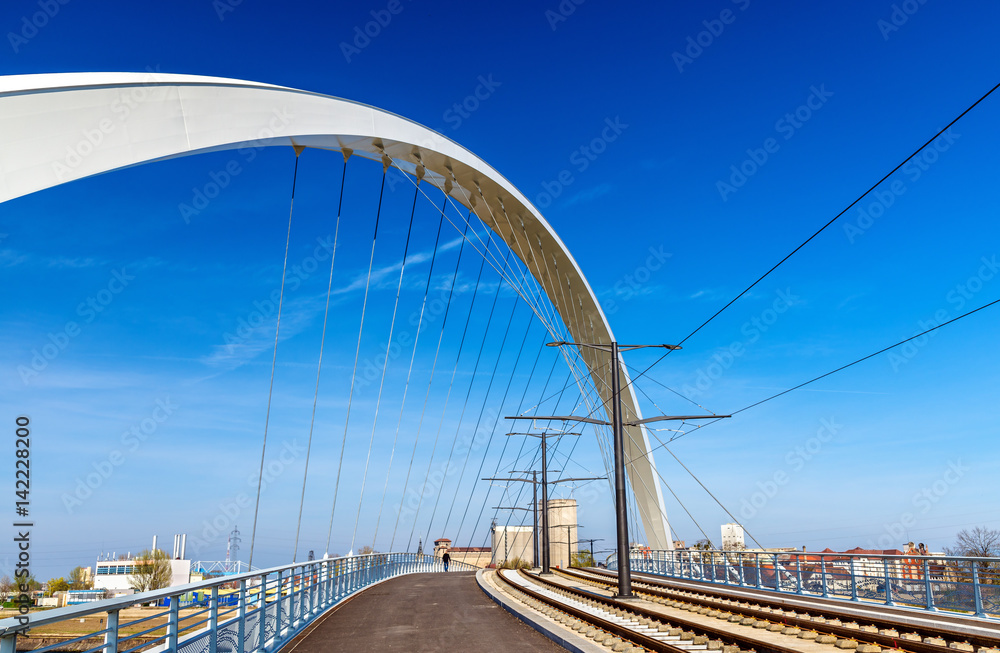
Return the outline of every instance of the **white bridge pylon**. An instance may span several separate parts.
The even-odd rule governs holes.
[[[568,249],[534,206],[516,188],[486,162],[448,138],[405,118],[359,103],[315,93],[254,82],[200,76],[151,73],[68,73],[0,77],[0,202],[87,177],[135,165],[196,154],[250,147],[279,146],[344,151],[388,163],[437,187],[474,212],[519,257],[546,294],[575,341],[612,343],[613,333],[595,295]],[[659,481],[645,427],[626,427],[625,450],[631,484],[649,545],[656,550],[673,548]],[[610,380],[607,354],[587,347],[576,353],[583,359],[606,409],[610,414]],[[621,400],[626,421],[642,419],[631,384]],[[620,366],[625,384],[630,380],[624,365]]]

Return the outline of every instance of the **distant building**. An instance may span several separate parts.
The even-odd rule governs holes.
[[[741,525],[734,523],[729,523],[721,525],[722,550],[745,550],[745,543],[744,530]]]
[[[450,538],[440,538],[435,540],[434,557],[439,558],[443,557],[444,553],[448,553],[452,562],[462,562],[476,567],[483,568],[487,567],[491,561],[491,547],[452,547]]]
[[[143,562],[130,557],[122,560],[106,561],[97,561],[94,585],[94,590],[106,590],[117,596],[132,593],[131,576],[137,563]],[[189,583],[191,575],[191,560],[167,560],[171,567],[170,587]]]
[[[565,568],[571,565],[571,556],[579,551],[578,541],[577,504],[576,499],[549,499],[548,504],[550,566]],[[541,517],[538,523],[542,523]]]
[[[532,564],[534,552],[534,536],[532,526],[495,526],[492,530],[492,544],[491,559],[494,564],[499,565],[509,560],[517,558]]]
[[[100,559],[96,562],[93,583],[94,590],[106,590],[114,596],[119,596],[133,593],[131,580],[136,564],[142,562],[129,554],[113,559]],[[191,582],[191,561],[185,559],[186,541],[186,535],[174,535],[173,559],[168,559],[171,571],[168,587],[187,584]],[[157,550],[157,537],[153,536],[151,550]]]

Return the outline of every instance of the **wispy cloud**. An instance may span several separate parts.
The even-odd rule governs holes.
[[[578,203],[590,201],[607,194],[613,190],[613,186],[607,182],[602,183],[578,193],[570,197],[563,203],[563,207],[569,207]]]
[[[44,260],[47,267],[57,269],[80,269],[108,265],[107,261],[89,257],[85,258],[75,257],[71,258],[65,257],[50,257]]]
[[[213,347],[212,353],[200,359],[203,364],[213,368],[230,371],[249,363],[261,353],[270,349],[274,343],[275,319],[265,319],[256,327],[245,326],[245,330],[235,335],[228,333],[224,334],[225,343]],[[286,340],[303,331],[324,308],[325,304],[313,297],[288,301],[282,312],[281,321],[280,340]]]
[[[698,299],[712,301],[720,300],[726,297],[723,290],[717,289],[710,289],[700,289],[689,296],[689,299]]]
[[[7,268],[14,267],[28,260],[28,256],[11,249],[0,250],[0,268]]]
[[[857,293],[848,296],[837,305],[837,310],[843,309],[856,300],[864,297],[867,293]]]

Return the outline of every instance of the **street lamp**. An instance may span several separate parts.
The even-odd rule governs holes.
[[[662,344],[652,345],[619,345],[616,341],[609,344],[595,343],[580,343],[564,341],[556,341],[546,345],[557,347],[569,345],[611,352],[612,418],[611,422],[594,418],[570,416],[515,416],[507,419],[522,419],[571,421],[612,426],[613,433],[616,519],[618,559],[618,599],[630,600],[634,598],[631,590],[631,586],[625,481],[624,441],[623,426],[637,426],[648,423],[667,420],[717,419],[731,417],[730,415],[679,416],[668,416],[664,415],[628,422],[623,422],[620,403],[620,376],[619,361],[621,352],[642,348],[663,348],[669,350],[682,349],[677,345]]]

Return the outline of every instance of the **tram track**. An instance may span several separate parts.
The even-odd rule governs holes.
[[[701,650],[728,653],[754,652],[759,653],[813,653],[827,649],[813,641],[789,641],[796,646],[786,646],[775,642],[773,635],[769,638],[755,632],[752,637],[731,626],[722,626],[663,612],[660,606],[650,605],[647,601],[623,602],[602,594],[566,586],[522,571],[500,570],[497,575],[506,586],[506,590],[529,606],[568,628],[616,651],[643,650],[676,653]],[[876,653],[862,649],[860,653]]]
[[[634,575],[633,591],[643,599],[669,607],[805,639],[834,644],[840,648],[852,648],[863,653],[884,649],[904,650],[913,653],[955,653],[959,652],[1000,653],[1000,632],[995,624],[953,615],[929,615],[925,622],[933,619],[937,623],[933,626],[913,624],[913,618],[903,621],[892,618],[873,605],[869,614],[859,609],[859,604],[852,604],[849,612],[831,607],[829,602],[804,609],[799,605],[791,609],[785,600],[760,596],[734,598],[720,589],[677,587],[669,581]],[[559,576],[606,590],[616,587],[615,574],[601,570],[554,570]],[[968,631],[973,627],[980,631],[995,631],[996,635]]]

